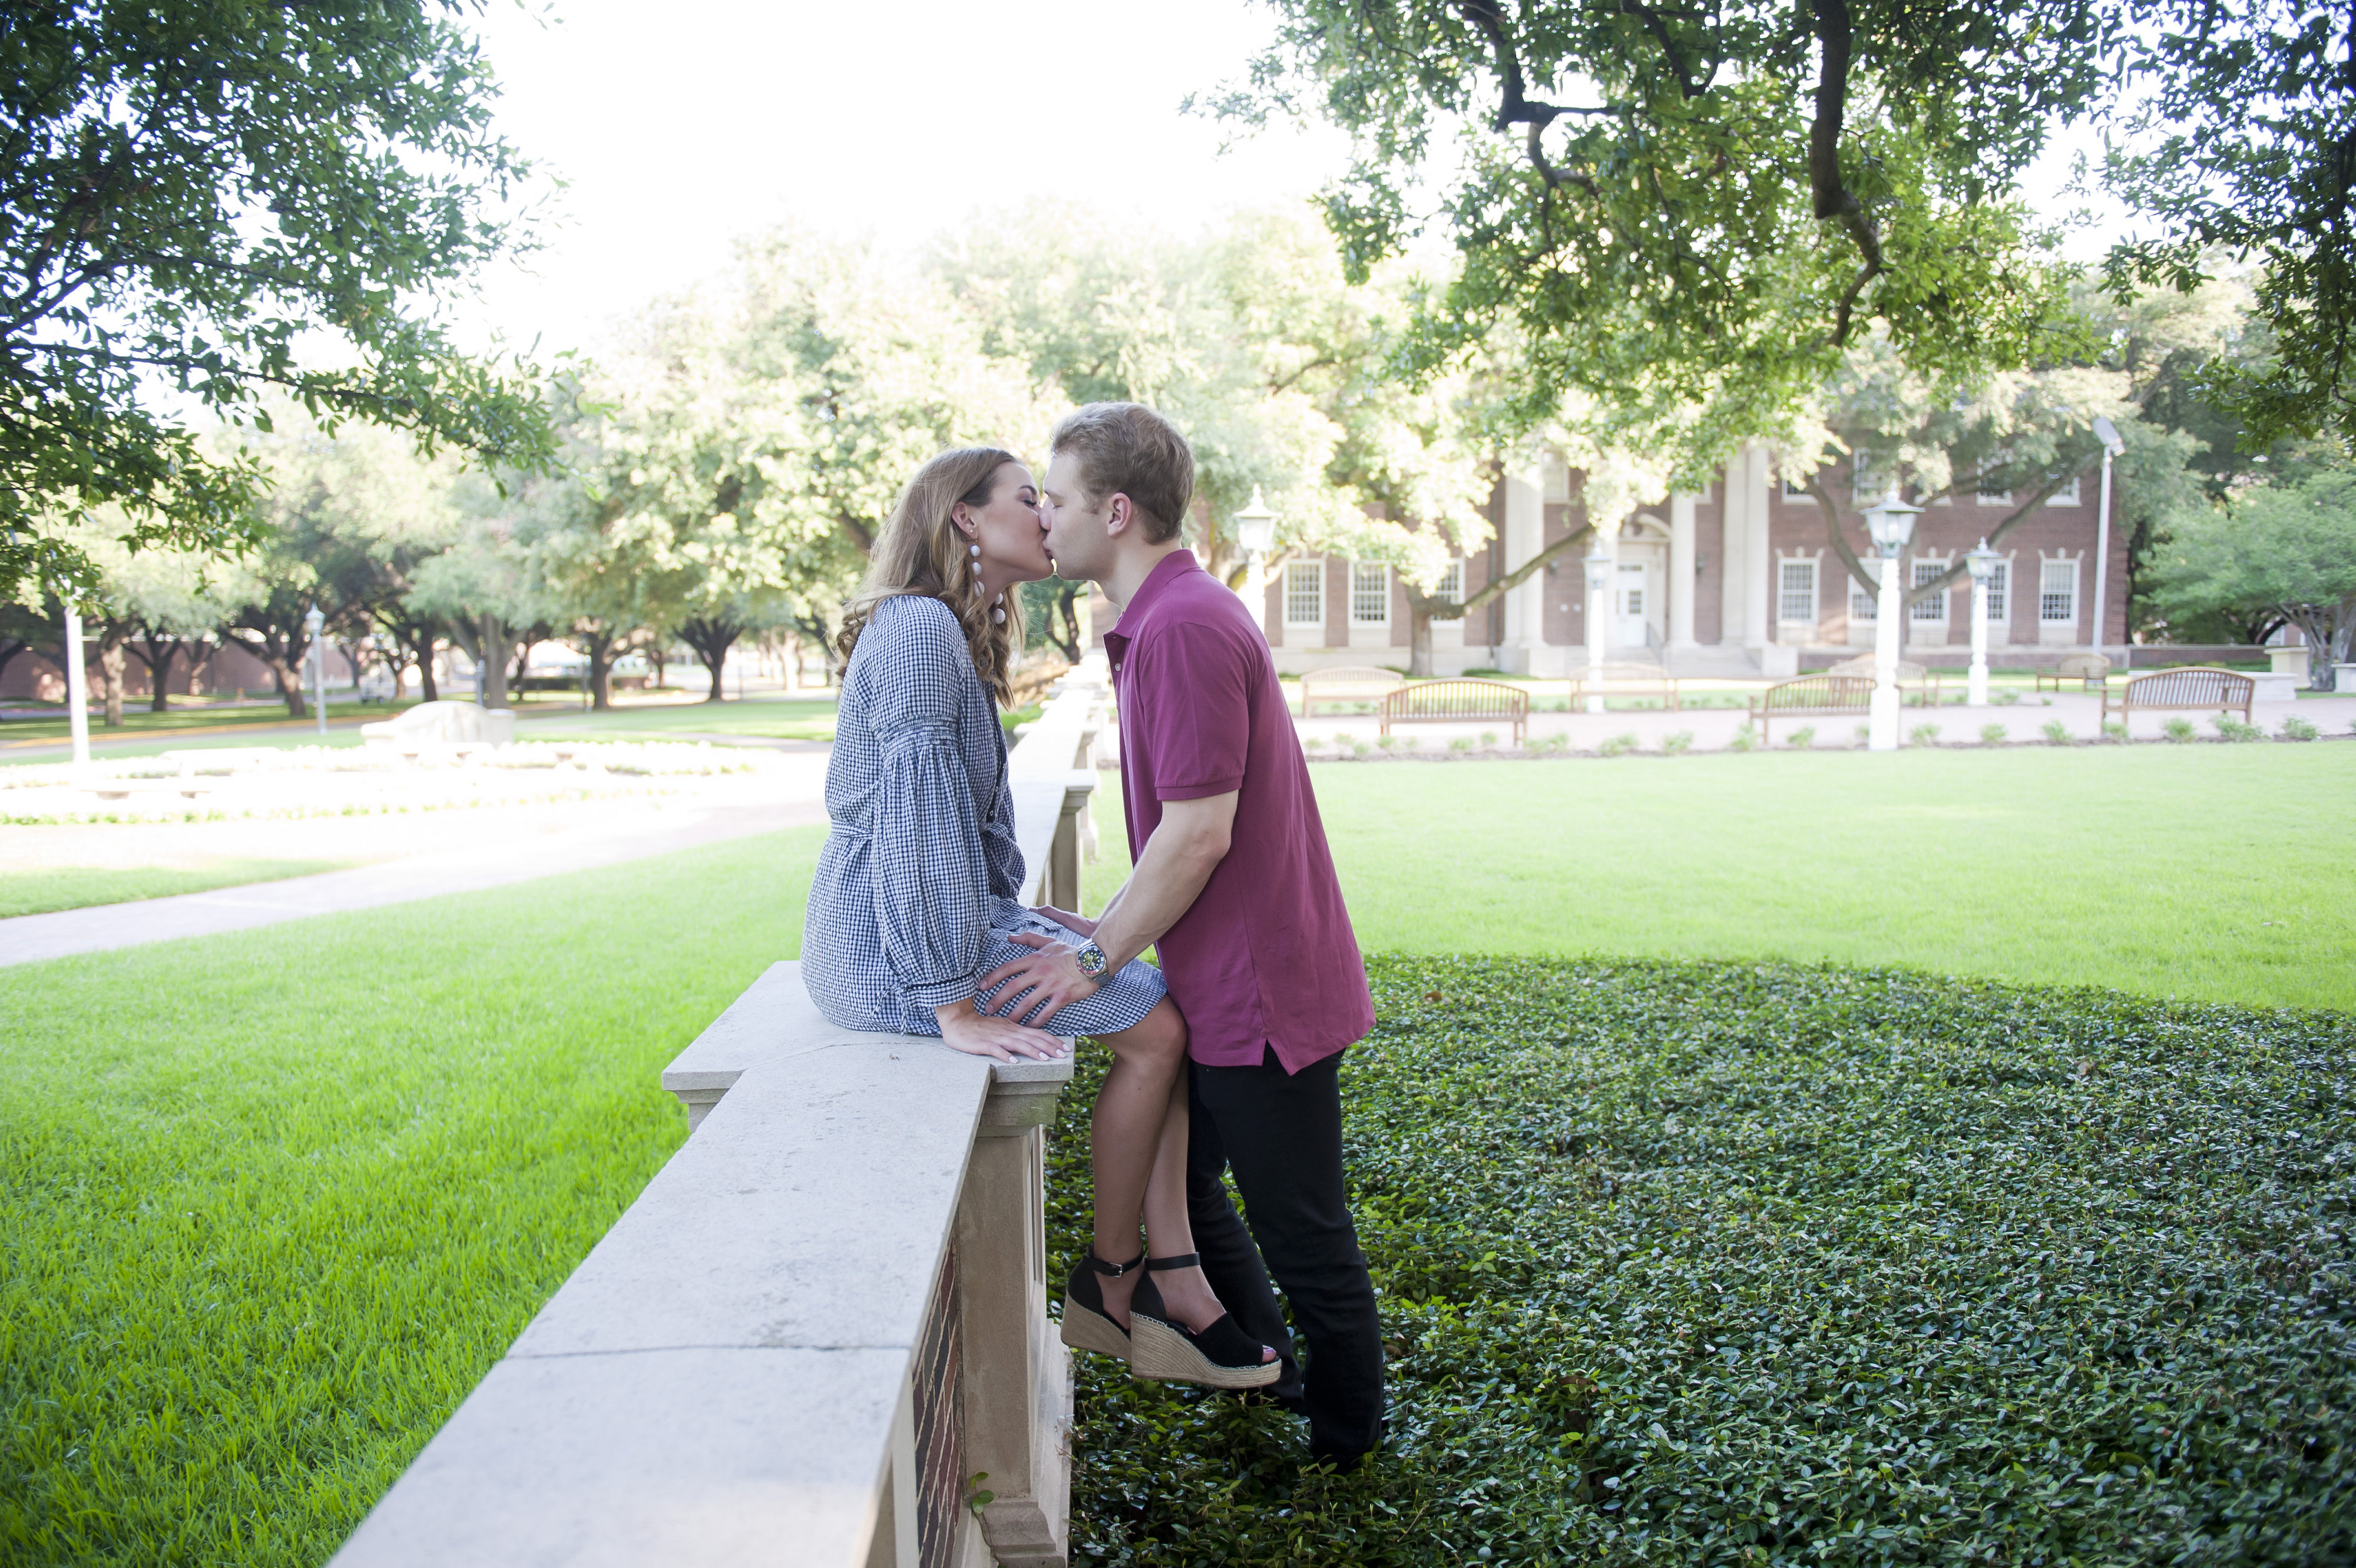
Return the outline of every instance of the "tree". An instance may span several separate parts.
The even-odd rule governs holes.
[[[1353,134],[1355,166],[1323,200],[1354,280],[1405,250],[1427,220],[1411,207],[1425,191],[1457,249],[1457,274],[1423,295],[1403,341],[1402,364],[1425,373],[1460,361],[1505,330],[1523,340],[1512,423],[1527,430],[1558,416],[1564,393],[1585,394],[1645,427],[1621,446],[1665,450],[1695,480],[1738,442],[1772,429],[1815,393],[1861,332],[1877,324],[1906,363],[1928,373],[1969,374],[2024,363],[2048,343],[2060,285],[2010,185],[2040,147],[2049,118],[2080,113],[2101,87],[2117,17],[2085,0],[1813,1],[1797,8],[1757,0],[1703,8],[1467,0],[1278,0],[1280,38],[1214,110],[1248,128],[1273,115],[1319,115]],[[1446,161],[1438,145],[1456,125],[1483,122]]]
[[[2281,439],[2329,435],[2344,452],[2356,441],[2356,233],[2351,233],[2356,170],[2356,21],[2344,12],[2276,0],[2220,7],[2208,0],[2139,0],[2127,73],[2141,90],[2122,95],[2104,179],[2132,209],[2158,220],[2159,233],[2120,242],[2106,260],[2104,275],[2122,305],[2146,285],[2166,285],[2190,294],[2228,265],[2256,260],[2251,302],[2270,342],[2262,357],[2217,351],[2198,367],[2204,394],[2245,426],[2244,446],[2256,452]]]
[[[458,18],[473,5],[455,0],[312,0],[298,5],[197,0],[160,7],[66,1],[7,8],[8,68],[0,81],[0,596],[27,579],[91,587],[96,568],[57,526],[119,507],[129,542],[218,555],[258,543],[263,473],[251,453],[199,440],[191,408],[270,428],[265,393],[289,394],[327,426],[349,417],[402,428],[428,450],[444,443],[511,464],[540,461],[550,444],[544,412],[520,364],[504,372],[458,351],[431,312],[435,295],[527,242],[509,207],[529,167],[490,128],[496,84]]]
[[[98,566],[101,575],[95,594],[85,601],[86,625],[95,635],[105,725],[122,726],[128,660],[136,657],[148,672],[152,712],[167,712],[169,677],[174,662],[186,652],[192,673],[214,630],[231,612],[220,590],[241,579],[239,571],[189,553],[166,549],[132,550],[120,542],[117,520],[102,517],[65,531],[62,535]]]
[[[2356,634],[2356,470],[2341,466],[2296,480],[2247,487],[2234,493],[2224,504],[2179,517],[2151,564],[2154,599],[2166,612],[2193,615],[2219,609],[2269,611],[2299,627],[2308,647],[2310,684],[2317,690],[2333,690],[2334,665],[2351,660],[2351,634]]]

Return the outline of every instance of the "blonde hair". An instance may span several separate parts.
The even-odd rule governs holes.
[[[963,630],[978,672],[1001,705],[1012,705],[1008,671],[1012,650],[1023,646],[1023,615],[1019,591],[1003,594],[1004,620],[992,620],[992,598],[975,591],[969,542],[953,523],[953,509],[959,500],[977,510],[990,502],[999,469],[1020,459],[1003,449],[956,448],[931,458],[912,478],[871,551],[869,568],[860,587],[846,603],[835,647],[846,669],[858,640],[878,605],[893,597],[917,594],[937,599],[952,611]]]

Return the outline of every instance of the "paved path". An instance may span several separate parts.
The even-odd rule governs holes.
[[[533,836],[500,849],[430,853],[353,869],[205,892],[0,919],[0,967],[160,940],[252,929],[290,920],[496,886],[825,821],[823,802],[805,800],[774,804],[689,806],[648,812],[638,821],[600,823]]]

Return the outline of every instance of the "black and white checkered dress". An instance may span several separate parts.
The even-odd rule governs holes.
[[[878,605],[845,672],[825,794],[831,827],[809,896],[802,949],[802,973],[815,1004],[839,1027],[938,1036],[934,1006],[975,996],[980,975],[1031,950],[1008,939],[1028,929],[1076,944],[1080,938],[1019,904],[1024,865],[1016,842],[1003,732],[954,615],[936,598],[909,594]],[[1136,1025],[1166,993],[1158,971],[1133,960],[1093,994],[1044,1020],[1041,1026],[1061,1035],[1101,1035]]]

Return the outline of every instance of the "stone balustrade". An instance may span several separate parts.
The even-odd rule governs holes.
[[[1069,1359],[1046,1316],[1043,1142],[1072,1062],[991,1064],[927,1038],[839,1030],[818,1015],[792,961],[774,965],[663,1071],[662,1085],[685,1106],[691,1134],[481,1381],[334,1558],[334,1568],[1049,1568],[1068,1562]],[[1034,873],[1025,897],[1074,906],[1107,693],[1085,668],[1066,679],[1010,758],[1019,839]]]

